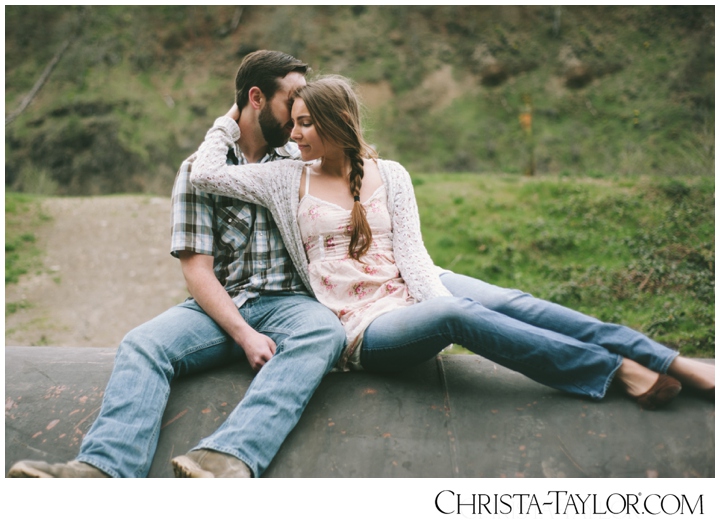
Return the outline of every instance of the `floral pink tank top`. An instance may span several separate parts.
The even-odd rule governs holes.
[[[373,233],[373,241],[370,249],[360,262],[348,256],[350,211],[308,194],[310,177],[306,176],[306,190],[298,208],[298,224],[308,259],[310,280],[317,299],[338,316],[346,331],[348,344],[337,366],[344,370],[360,368],[359,357],[363,331],[376,317],[389,311],[414,304],[415,300],[411,297],[395,263],[393,252],[391,219],[387,207],[385,186],[380,186],[365,203],[366,216]]]

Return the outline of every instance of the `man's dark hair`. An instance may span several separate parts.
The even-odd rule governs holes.
[[[236,91],[235,100],[241,111],[247,103],[249,98],[249,90],[255,86],[260,89],[268,100],[272,98],[279,87],[278,79],[283,78],[291,72],[298,72],[305,75],[308,69],[308,65],[289,55],[278,51],[259,50],[247,55],[243,60],[236,75],[235,86]]]

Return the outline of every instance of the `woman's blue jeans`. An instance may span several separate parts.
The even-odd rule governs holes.
[[[455,297],[437,298],[380,315],[365,331],[361,353],[361,364],[366,370],[382,372],[395,371],[430,359],[451,343],[456,343],[475,353],[551,387],[567,392],[601,399],[625,356],[655,371],[664,373],[678,353],[625,326],[600,322],[594,318],[516,290],[498,287],[473,278],[446,272],[440,279]]]
[[[156,448],[162,419],[173,378],[246,359],[243,350],[191,299],[135,329],[125,337],[118,348],[112,373],[103,398],[100,414],[83,440],[77,460],[88,463],[115,477],[143,477],[148,474]],[[345,344],[345,332],[336,316],[313,298],[298,294],[268,294],[248,301],[239,309],[244,319],[256,330],[271,337],[277,344],[275,355],[257,373],[241,401],[215,433],[201,441],[195,448],[207,448],[233,455],[246,463],[256,477],[261,475],[299,419],[303,410],[323,377],[335,364]]]

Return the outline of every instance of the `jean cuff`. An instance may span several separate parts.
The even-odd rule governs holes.
[[[680,354],[678,351],[671,351],[671,355],[667,357],[663,363],[661,365],[658,371],[655,371],[664,374],[666,374],[669,367],[672,363]]]
[[[614,377],[622,364],[623,357],[619,355],[617,357],[617,361],[616,365],[609,375],[601,393],[598,397],[593,396],[593,398],[600,399],[604,398],[606,394],[609,387],[614,379]]]

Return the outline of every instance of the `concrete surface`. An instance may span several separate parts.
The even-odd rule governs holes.
[[[683,392],[666,410],[647,412],[615,390],[601,402],[565,395],[476,356],[445,355],[401,374],[333,373],[324,379],[299,422],[264,476],[274,477],[715,477],[714,404]],[[6,349],[5,473],[14,461],[26,458],[58,462],[72,459],[77,454],[80,442],[98,413],[104,389],[112,369],[115,349],[12,347]],[[169,460],[214,431],[241,398],[254,376],[246,363],[176,380],[165,412],[158,448],[149,477],[172,477]]]

